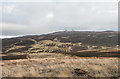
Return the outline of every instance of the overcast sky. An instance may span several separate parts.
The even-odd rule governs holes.
[[[58,2],[8,2],[2,3],[2,7],[0,7],[0,11],[2,14],[2,19],[0,19],[0,24],[2,24],[2,35],[5,36],[12,36],[36,34],[41,34],[53,32],[57,31],[72,30],[72,29],[75,30],[85,31],[87,30],[92,31],[117,30],[118,28],[118,7],[117,2],[70,2],[72,3],[66,2],[60,2],[56,0]]]

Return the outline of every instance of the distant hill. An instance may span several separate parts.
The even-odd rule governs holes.
[[[20,46],[24,46],[26,47],[20,49],[23,50],[28,50],[26,49],[30,48],[30,46],[40,41],[45,40],[52,40],[52,41],[56,39],[60,41],[60,42],[67,43],[67,42],[74,43],[81,43],[85,45],[90,45],[105,46],[114,46],[118,45],[118,32],[114,31],[104,31],[100,32],[90,31],[59,31],[61,32],[56,32],[48,34],[38,35],[30,35],[21,37],[11,38],[2,39],[2,50],[3,52],[7,50],[7,49],[12,47],[15,46],[19,47]]]

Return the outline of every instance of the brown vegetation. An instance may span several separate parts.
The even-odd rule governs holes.
[[[5,60],[1,62],[2,64],[2,73],[3,77],[117,77],[119,76],[118,71],[118,58],[108,58],[102,57],[104,58],[87,57],[72,57],[69,55],[60,54],[52,53],[40,53],[38,54],[31,54],[30,57],[32,57],[28,59],[10,60]]]

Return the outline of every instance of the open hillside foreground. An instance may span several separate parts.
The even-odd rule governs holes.
[[[118,65],[120,65],[119,61],[118,63],[119,58],[115,57],[80,57],[67,55],[56,53],[34,53],[29,55],[28,59],[9,60],[6,60],[0,61],[0,63],[2,67],[2,76],[5,77],[117,77],[119,76],[118,71]]]

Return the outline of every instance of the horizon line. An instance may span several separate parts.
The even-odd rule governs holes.
[[[57,31],[45,33],[37,34],[30,34],[18,35],[0,35],[0,39],[15,38],[18,37],[30,36],[35,35],[41,35],[54,33],[59,32],[75,32],[75,31],[78,32],[78,31],[81,32],[108,32],[106,31],[110,32],[109,31],[115,32],[119,32],[120,30],[73,30],[73,31],[71,30],[64,30],[60,31]]]

